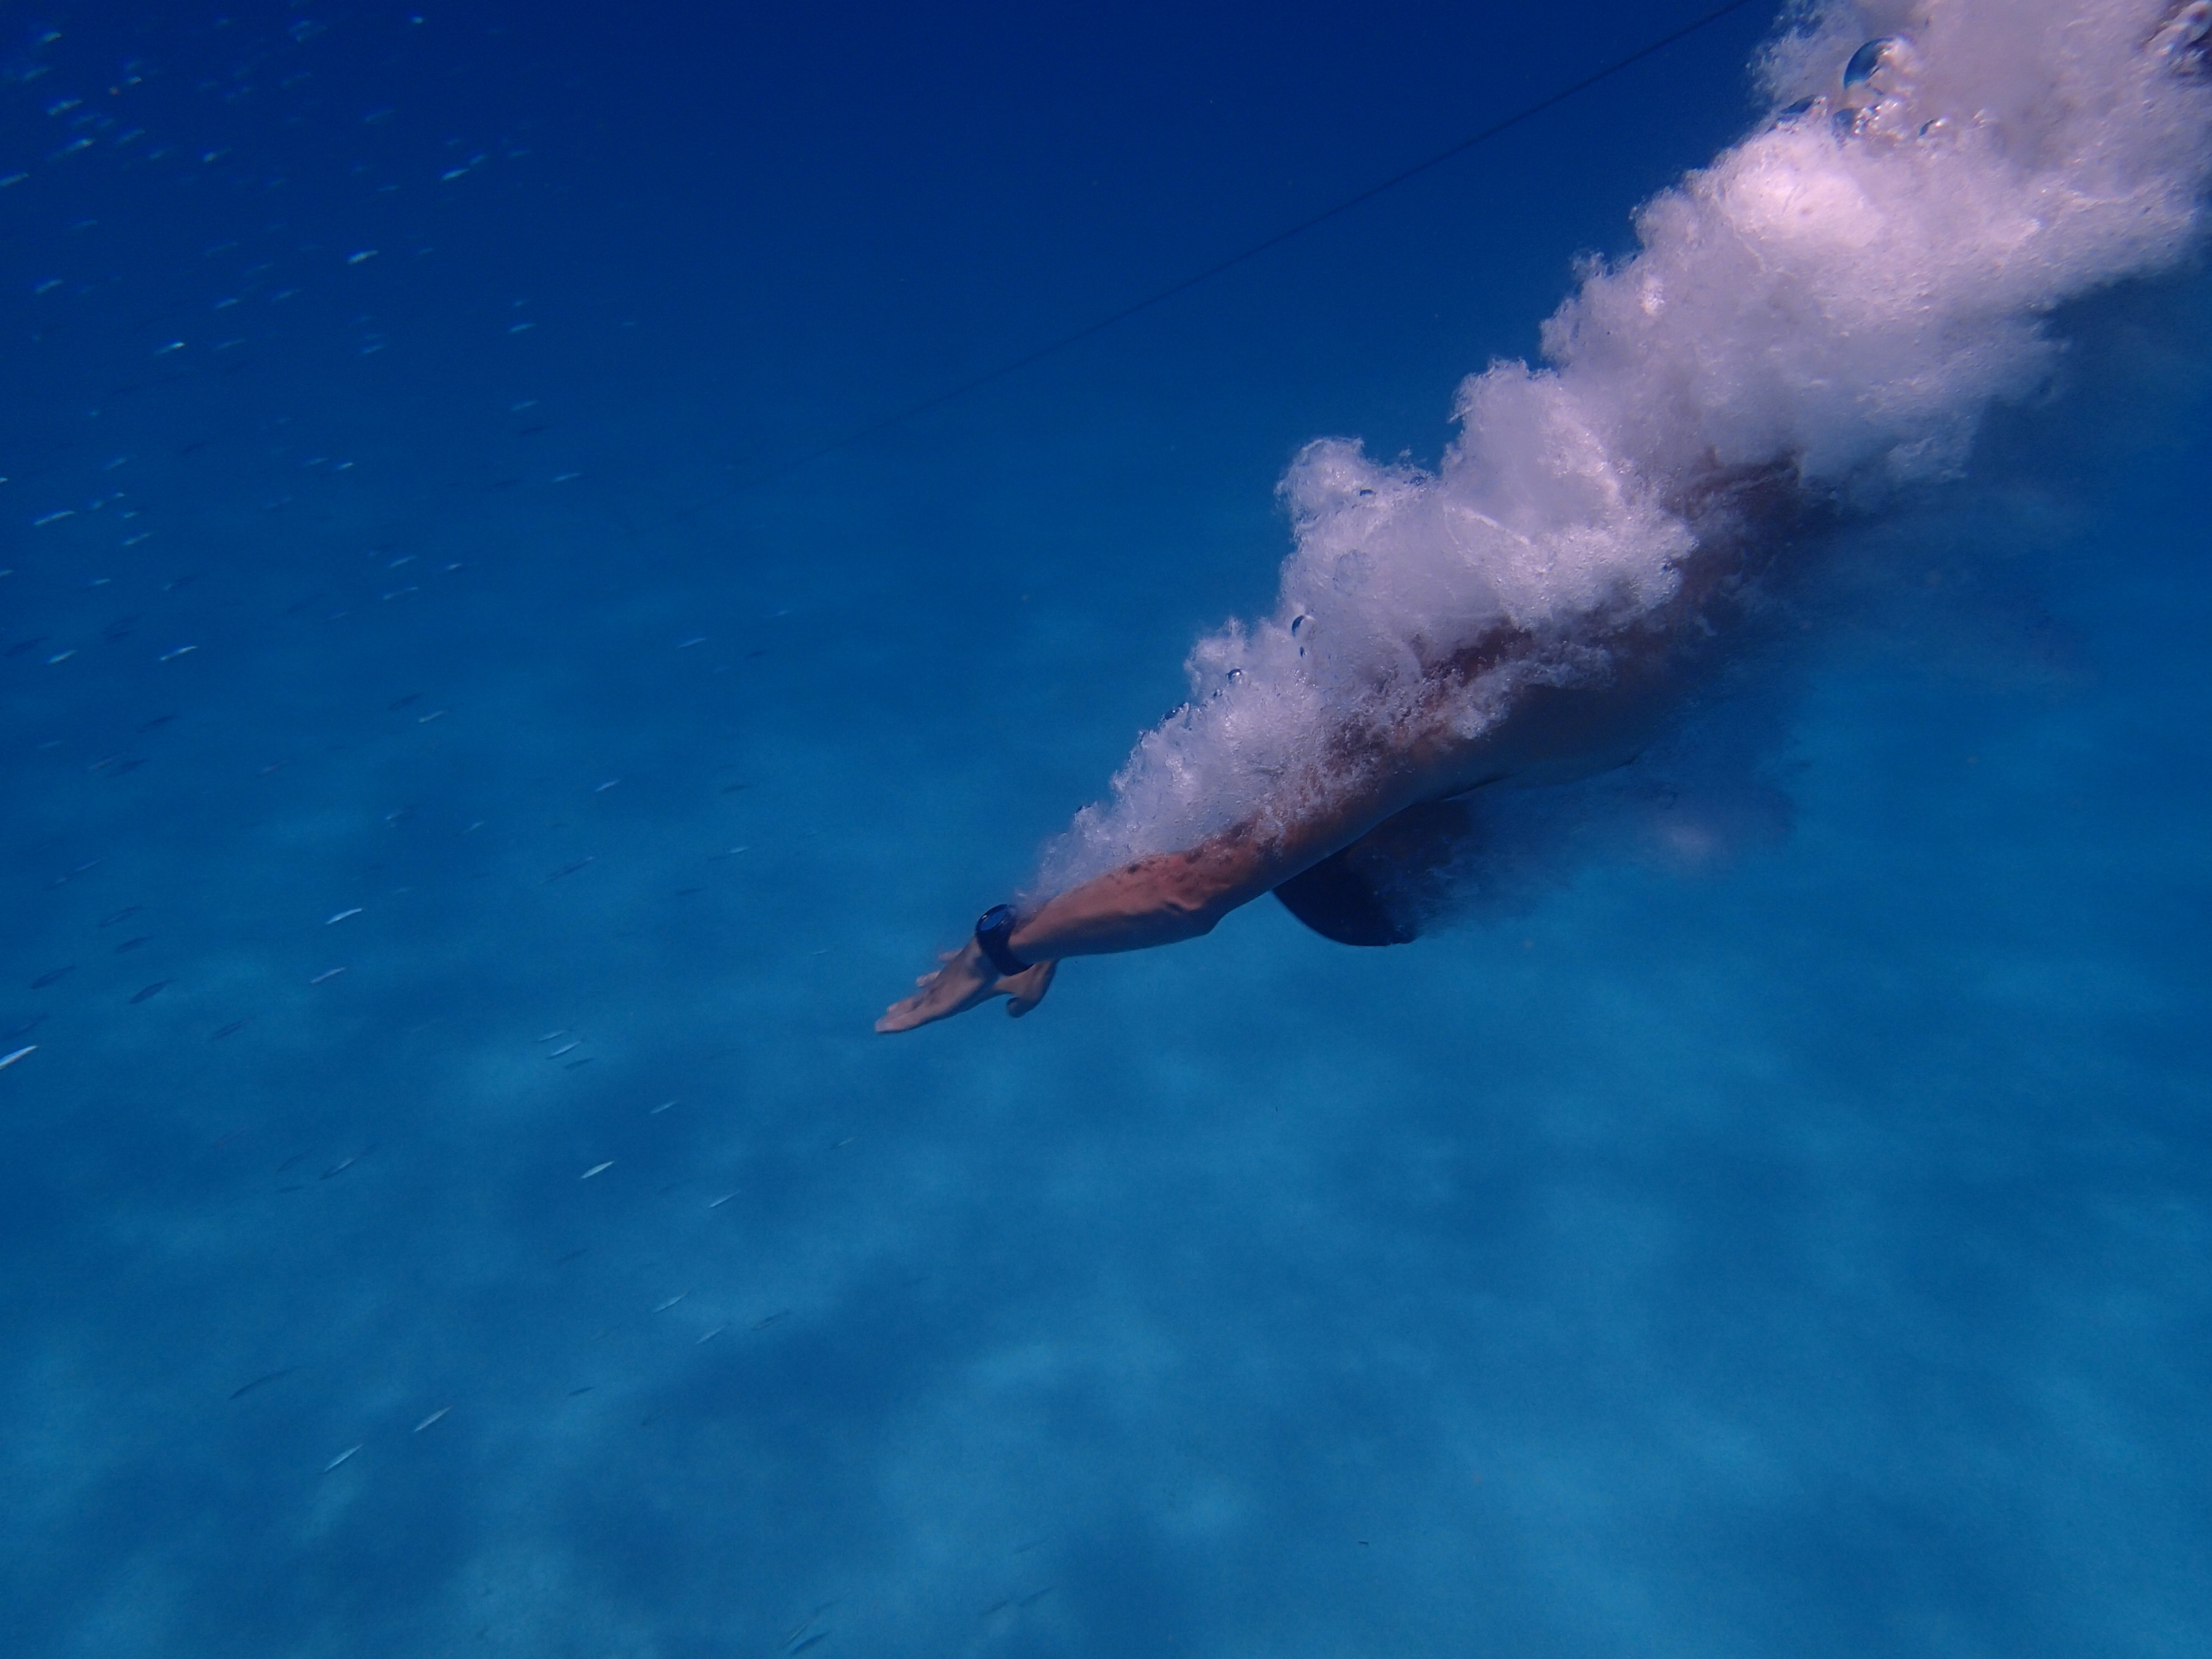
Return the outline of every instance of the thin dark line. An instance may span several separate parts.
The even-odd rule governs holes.
[[[781,465],[757,482],[779,478],[900,424],[983,389],[1104,331],[1265,253],[1540,115],[1752,3],[1753,0],[1730,0],[1598,70],[1498,120],[1469,137],[1304,219],[1163,289],[984,373],[911,404]]]

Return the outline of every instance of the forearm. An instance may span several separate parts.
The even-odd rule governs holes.
[[[1024,962],[1142,949],[1203,936],[1231,910],[1271,890],[1272,862],[1248,831],[1233,830],[1186,850],[1142,858],[1055,896],[1018,926],[1008,943]]]
[[[1287,826],[1266,831],[1249,821],[1186,849],[1141,858],[1052,897],[1018,925],[1008,941],[1016,956],[1029,963],[1144,949],[1203,936],[1234,909],[1259,898],[1422,796],[1423,781],[1408,773],[1349,793],[1332,806],[1315,810]]]

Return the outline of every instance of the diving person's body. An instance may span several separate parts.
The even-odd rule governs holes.
[[[1855,8],[1814,7],[1762,63],[1777,107],[1767,124],[1644,206],[1634,257],[1593,264],[1543,330],[1545,367],[1498,361],[1460,387],[1457,437],[1432,473],[1330,440],[1308,446],[1283,483],[1297,534],[1273,619],[1224,628],[1193,653],[1194,701],[1140,740],[1108,805],[1080,814],[1043,893],[985,913],[972,938],[877,1023],[904,1031],[1004,994],[1017,1016],[1036,1006],[1062,957],[1139,949],[1204,935],[1235,908],[1271,891],[1314,930],[1348,944],[1392,945],[1418,932],[1423,876],[1451,871],[1484,818],[1482,790],[1587,775],[1633,757],[1741,644],[1760,599],[1808,562],[1776,557],[1820,520],[1963,472],[1984,411],[2046,386],[2059,354],[2049,321],[2068,301],[2179,265],[2203,246],[2212,188],[2212,0],[1907,0],[1898,30],[1836,55]]]
[[[970,939],[876,1022],[878,1032],[902,1032],[1006,995],[1017,1018],[1041,1002],[1062,958],[1146,949],[1203,936],[1239,907],[1273,891],[1307,927],[1342,943],[1379,945],[1409,941],[1414,930],[1387,912],[1369,872],[1379,864],[1404,877],[1448,861],[1462,845],[1464,822],[1452,807],[1480,789],[1563,782],[1626,763],[1701,680],[1718,643],[1736,632],[1756,578],[1807,520],[1808,497],[1784,469],[1723,477],[1717,471],[1679,508],[1699,532],[1694,547],[1674,564],[1678,583],[1673,599],[1569,641],[1536,639],[1504,625],[1425,668],[1410,697],[1383,700],[1383,718],[1349,714],[1288,790],[1264,818],[1255,814],[1186,848],[1138,858],[1021,910],[1002,904],[986,913]],[[1470,687],[1498,669],[1603,653],[1602,675],[1521,675],[1512,699],[1472,738],[1459,733]]]

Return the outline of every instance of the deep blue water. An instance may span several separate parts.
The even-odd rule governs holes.
[[[2208,283],[2196,274],[2102,297],[2063,321],[2076,343],[2054,393],[1992,422],[1967,479],[1866,526],[1771,681],[1789,834],[1698,874],[1593,855],[1510,914],[1382,952],[1331,946],[1267,904],[1176,951],[1078,963],[1018,1028],[988,1012],[893,1042],[868,1023],[1110,776],[1202,629],[1267,605],[1286,537],[1272,487],[1295,447],[1325,432],[1433,460],[1458,377],[1534,344],[1581,251],[1626,248],[1632,204],[1744,131],[1756,8],[1275,252],[976,394],[794,468],[811,452],[1231,254],[1673,27],[1699,7],[810,9],[86,4],[0,9],[0,1053],[37,1045],[0,1074],[0,1646],[19,1654],[2187,1656],[2212,1645],[2208,951]]]

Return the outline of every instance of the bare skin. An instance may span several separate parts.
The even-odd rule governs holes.
[[[1470,683],[1509,663],[1540,658],[1538,642],[1505,629],[1431,665],[1408,710],[1382,726],[1350,722],[1335,733],[1299,797],[1320,803],[1283,823],[1249,820],[1187,849],[1142,858],[1053,897],[1019,922],[1007,942],[1018,958],[1035,964],[1019,975],[1000,976],[973,937],[875,1023],[881,1034],[914,1030],[1004,995],[1015,1018],[1031,1012],[1048,991],[1060,959],[1149,948],[1206,935],[1231,911],[1266,894],[1411,807],[1500,781],[1544,781],[1597,770],[1628,757],[1698,675],[1723,614],[1741,608],[1745,579],[1804,516],[1804,504],[1789,498],[1790,477],[1772,471],[1710,480],[1694,504],[1705,530],[1698,549],[1680,564],[1680,592],[1671,604],[1582,641],[1604,647],[1612,667],[1602,681],[1562,687],[1527,682],[1507,710],[1472,740],[1455,732],[1453,714]],[[1754,515],[1764,533],[1749,533]]]
[[[1346,769],[1359,781],[1333,800],[1269,834],[1249,821],[1186,850],[1143,858],[1054,896],[1018,925],[1008,943],[1018,957],[1036,964],[1019,975],[1000,976],[972,938],[875,1023],[878,1033],[901,1032],[958,1013],[1000,996],[1010,998],[1009,1014],[1018,1018],[1036,1006],[1050,987],[1057,963],[1064,957],[1139,950],[1204,936],[1224,917],[1362,836],[1402,810],[1566,756],[1583,755],[1605,748],[1603,709],[1592,700],[1559,696],[1530,697],[1516,714],[1476,743],[1455,740],[1441,717],[1439,694],[1425,714],[1376,738],[1365,732]]]

